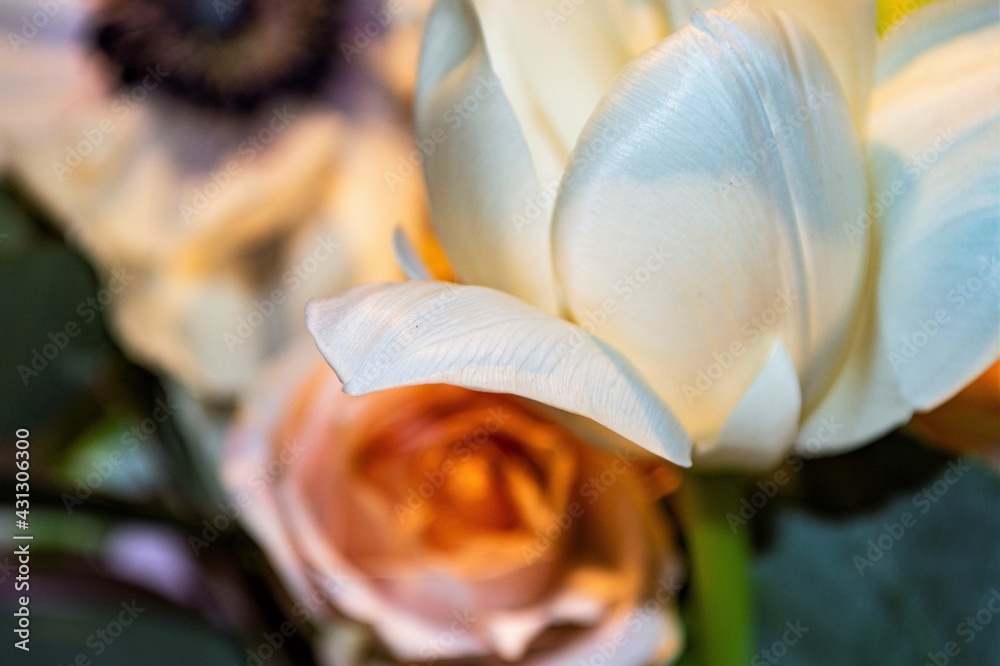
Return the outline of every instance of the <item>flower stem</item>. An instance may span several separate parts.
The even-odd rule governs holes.
[[[739,501],[745,487],[745,477],[737,475],[689,474],[680,488],[680,511],[691,563],[691,601],[697,626],[693,634],[694,647],[700,656],[699,662],[705,666],[745,666],[750,663],[754,647],[749,532],[747,525],[730,524],[729,516],[738,516]]]

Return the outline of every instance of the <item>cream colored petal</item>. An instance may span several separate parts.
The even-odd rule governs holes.
[[[394,231],[392,245],[395,258],[401,269],[409,279],[420,279],[424,280],[433,279],[431,271],[412,243],[410,239],[400,227]]]
[[[120,280],[115,275],[131,276],[110,304],[113,325],[125,349],[135,360],[171,374],[200,395],[218,398],[228,397],[248,383],[267,350],[265,335],[259,326],[253,326],[247,320],[256,310],[252,293],[230,277],[190,277],[173,272],[141,273],[135,269],[117,269],[112,271],[106,288],[112,290]]]
[[[586,120],[619,71],[628,61],[666,36],[669,28],[665,11],[659,2],[642,0],[598,0],[554,2],[477,0],[475,4],[484,21],[487,45],[505,86],[511,85],[509,93],[514,99],[514,108],[522,125],[537,124],[563,162],[569,154]]]
[[[365,63],[379,74],[393,92],[408,103],[412,102],[416,82],[418,61],[425,21],[434,0],[395,0],[383,3],[362,25],[356,26],[338,45],[348,63]],[[375,38],[369,37],[371,32],[378,32]]]
[[[898,380],[889,364],[887,351],[875,321],[876,294],[873,285],[856,320],[851,342],[835,380],[817,405],[804,414],[796,445],[796,451],[807,457],[830,455],[853,449],[874,440],[910,418],[913,409],[902,395]],[[874,261],[869,284],[874,284],[878,266]]]
[[[387,198],[381,177],[407,143],[407,135],[391,125],[371,122],[353,129],[339,154],[329,156],[331,176],[309,196],[315,209],[282,232],[246,245],[249,239],[232,238],[187,242],[155,261],[143,264],[139,280],[110,305],[122,345],[139,360],[169,374],[203,397],[226,398],[243,388],[261,362],[292,338],[305,336],[305,306],[310,298],[329,296],[364,281],[396,278],[400,274],[388,250],[394,225],[416,233],[425,222],[426,208],[417,180]],[[112,262],[107,270],[111,274],[123,265]],[[116,259],[114,251],[101,258]]]
[[[49,138],[19,148],[18,174],[29,188],[56,213],[68,236],[107,264],[159,261],[194,243],[223,252],[256,243],[314,213],[320,204],[312,194],[324,192],[324,183],[334,175],[338,148],[345,130],[336,115],[308,112],[293,106],[266,110],[245,123],[213,118],[168,102],[125,105],[111,96],[98,104],[77,110],[70,122],[53,128]]]
[[[759,0],[774,9],[785,11],[804,25],[814,37],[830,64],[841,85],[858,129],[863,135],[874,77],[876,50],[878,41],[876,23],[876,0],[840,0],[832,2],[821,0]]]
[[[789,19],[765,9],[733,5],[721,13],[708,12],[634,61],[616,82],[584,132],[565,179],[555,215],[555,254],[558,274],[575,321],[622,351],[643,374],[696,440],[713,441],[766,363],[774,341],[781,341],[795,365],[807,407],[820,398],[838,365],[857,305],[867,256],[866,238],[851,242],[841,225],[866,208],[867,187],[859,141],[845,101],[826,62],[807,34]]]
[[[662,457],[682,465],[687,464],[690,444],[670,413],[628,364],[616,352],[578,328],[503,293],[481,287],[457,286],[444,283],[414,281],[366,285],[352,290],[335,299],[310,304],[307,314],[308,326],[319,347],[345,385],[346,392],[356,395],[399,386],[435,383],[447,383],[474,389],[519,395],[591,418]]]
[[[288,238],[279,274],[273,281],[285,297],[283,316],[286,330],[305,333],[305,304],[312,298],[329,297],[358,284],[399,278],[403,275],[392,254],[393,232],[397,229],[413,237],[426,233],[428,213],[423,185],[418,178],[410,179],[391,192],[386,192],[384,172],[396,168],[398,157],[412,145],[412,136],[397,125],[383,120],[370,120],[351,127],[343,139],[343,146],[334,157],[333,171],[318,190],[309,194],[318,201],[318,208],[305,218],[297,221],[295,230]],[[227,267],[223,256],[217,269]],[[198,250],[207,254],[213,248],[205,247]]]
[[[519,122],[493,68],[484,44],[481,27],[472,5],[465,0],[440,0],[428,20],[416,97],[416,115],[419,155],[423,161],[435,228],[458,277],[464,282],[483,285],[509,292],[552,313],[558,309],[558,297],[550,256],[550,213],[558,183],[540,181]]]
[[[665,0],[672,31],[676,31],[689,24],[692,16],[697,11],[705,11],[711,9],[716,9],[726,4],[725,0]]]
[[[1000,354],[1000,162],[996,146],[1000,145],[1000,9],[995,2],[958,1],[932,4],[912,15],[887,36],[880,57],[878,85],[872,103],[869,156],[871,164],[875,216],[883,241],[879,284],[878,320],[889,362],[909,403],[919,410],[930,409],[948,399],[994,364]]]
[[[842,88],[859,131],[863,132],[873,80],[877,42],[876,17],[876,2],[872,0],[844,0],[835,2],[822,0],[750,0],[754,4],[785,12],[804,25],[814,38],[830,63]],[[673,0],[668,2],[672,23],[676,29],[687,24],[693,11],[697,9],[705,10],[720,7],[727,4],[720,0]]]
[[[766,470],[777,465],[793,444],[798,433],[801,408],[801,393],[793,362],[782,344],[778,341],[773,347],[768,361],[726,423],[715,443],[696,450],[695,462],[699,467]]]

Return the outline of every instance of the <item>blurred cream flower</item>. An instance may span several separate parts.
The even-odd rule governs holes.
[[[422,35],[426,18],[432,5],[432,0],[385,0],[379,9],[371,10],[369,14],[370,18],[361,25],[356,27],[339,46],[346,59],[361,57],[367,59],[389,87],[402,99],[412,102],[417,73],[417,65]]]
[[[434,381],[517,394],[589,417],[674,462],[723,466],[766,468],[795,448],[808,454],[837,452],[863,443],[948,399],[995,362],[1000,352],[1000,176],[995,148],[1000,108],[1000,24],[996,3],[971,0],[937,3],[913,13],[876,45],[874,4],[860,0],[843,3],[785,0],[736,3],[694,15],[691,24],[656,42],[686,14],[612,0],[552,6],[529,2],[439,0],[428,21],[416,96],[419,138],[438,147],[427,159],[426,177],[437,233],[464,287],[426,281],[366,286],[310,308],[310,330],[351,394]]]
[[[0,86],[9,91],[0,98],[0,164],[51,212],[70,240],[80,245],[108,276],[120,270],[134,278],[108,305],[115,329],[129,353],[174,377],[202,397],[226,399],[251,379],[258,363],[296,333],[304,334],[302,310],[309,297],[329,295],[364,281],[398,276],[387,249],[397,225],[419,235],[426,209],[418,177],[387,185],[385,177],[414,147],[397,100],[373,81],[379,77],[362,62],[347,67],[337,50],[335,36],[368,16],[368,4],[314,0],[169,3],[158,0],[62,0],[45,3],[18,0],[0,6],[0,27],[7,43],[0,64]]]
[[[392,657],[410,664],[465,658],[461,663],[575,664],[601,653],[620,666],[666,663],[680,652],[681,634],[673,603],[681,582],[678,560],[636,457],[601,453],[548,419],[523,399],[442,385],[397,389],[359,398],[345,395],[336,376],[312,347],[276,363],[244,404],[225,447],[223,470],[232,501],[241,507],[242,520],[273,561],[292,595],[293,611],[310,617],[332,636],[326,648],[330,664],[374,663],[344,627],[344,619],[367,625]]]

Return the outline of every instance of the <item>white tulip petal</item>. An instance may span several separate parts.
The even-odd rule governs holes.
[[[834,1],[800,0],[757,0],[773,8],[786,12],[805,25],[813,36],[831,65],[841,85],[859,132],[864,127],[872,88],[877,46],[876,0],[838,0]]]
[[[411,279],[432,279],[431,271],[412,244],[404,229],[397,227],[393,232],[392,240],[393,250],[396,260],[404,274]]]
[[[837,368],[859,298],[867,251],[865,237],[853,243],[841,226],[868,207],[862,152],[847,105],[827,64],[804,31],[786,17],[764,9],[734,5],[721,12],[708,12],[634,61],[618,79],[584,131],[565,178],[555,214],[555,258],[559,279],[574,317],[627,356],[642,372],[696,440],[713,441],[767,362],[774,340],[782,341],[798,371],[805,406],[818,401]]]
[[[830,455],[853,449],[876,439],[893,428],[908,421],[913,410],[902,395],[898,380],[889,365],[883,342],[876,329],[875,316],[875,295],[871,293],[859,314],[851,343],[836,379],[817,406],[805,415],[799,430],[796,451],[805,456]],[[878,270],[874,264],[871,269],[873,277]]]
[[[1000,11],[994,2],[940,3],[917,12],[887,37],[882,54],[869,127],[874,210],[883,241],[879,287],[879,321],[891,369],[897,374],[903,393],[912,406],[921,410],[936,407],[984,372],[1000,356],[1000,161],[997,156],[1000,124]]]
[[[665,8],[656,0],[591,0],[572,2],[538,2],[534,0],[476,0],[475,4],[484,26],[487,46],[507,87],[508,82],[517,86],[509,91],[513,98],[516,92],[515,110],[522,124],[538,125],[550,138],[549,143],[563,162],[568,156],[590,114],[621,68],[634,57],[667,35],[669,29]]]
[[[752,0],[755,4],[786,12],[804,25],[814,37],[831,65],[842,87],[858,128],[863,128],[871,91],[877,44],[876,15],[876,0],[848,0],[828,1],[806,0]],[[722,6],[726,2],[709,0],[668,0],[671,22],[675,29],[687,24],[694,9],[706,10]]]
[[[878,48],[876,76],[880,84],[911,64],[918,57],[951,40],[981,28],[996,24],[999,7],[991,0],[948,0],[944,2],[933,2],[903,17],[886,32]]]
[[[777,465],[786,454],[797,435],[801,410],[801,393],[795,367],[787,351],[779,341],[773,345],[768,361],[721,431],[718,441],[710,447],[698,448],[695,453],[695,462],[701,467],[746,469],[751,468],[765,470]]]
[[[666,5],[672,31],[675,31],[689,24],[692,16],[696,11],[704,11],[717,8],[726,4],[725,0],[665,0]]]
[[[676,464],[689,465],[690,443],[668,409],[618,353],[574,325],[540,311],[504,293],[485,288],[434,282],[415,281],[364,285],[334,299],[311,303],[307,311],[308,327],[325,357],[345,384],[346,392],[356,395],[399,386],[446,383],[474,389],[515,394],[588,417]]]
[[[436,232],[460,280],[504,290],[553,313],[558,303],[550,251],[551,210],[558,182],[540,183],[517,118],[486,53],[482,31],[474,10],[468,0],[443,0],[437,4],[428,19],[416,91],[416,125]]]

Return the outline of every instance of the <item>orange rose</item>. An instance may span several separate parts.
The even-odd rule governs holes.
[[[268,554],[307,617],[326,628],[341,627],[346,619],[367,625],[390,656],[401,661],[431,662],[460,657],[493,664],[495,659],[534,664],[660,664],[679,653],[681,633],[671,600],[679,584],[679,566],[665,524],[650,500],[637,457],[600,452],[552,421],[523,399],[442,385],[402,388],[355,398],[342,393],[342,385],[318,353],[311,349],[282,360],[250,397],[229,436],[223,458],[226,483],[247,527]],[[345,647],[331,645],[340,665]]]

